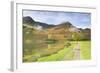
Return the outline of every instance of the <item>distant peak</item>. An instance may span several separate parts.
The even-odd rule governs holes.
[[[67,25],[65,24],[69,25],[73,25],[68,21],[60,23],[63,24],[64,24]]]
[[[63,22],[58,25],[60,26],[69,27],[73,27],[73,25],[71,23],[67,21],[68,22]]]
[[[33,24],[35,21],[29,16],[25,16],[27,17],[23,17],[23,24]]]

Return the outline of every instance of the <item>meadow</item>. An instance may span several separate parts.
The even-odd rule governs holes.
[[[75,41],[71,41],[70,43],[72,44],[68,47],[64,47],[64,48],[59,50],[58,52],[50,54],[50,55],[38,57],[37,60],[35,60],[31,57],[35,54],[34,53],[31,55],[25,56],[26,59],[28,59],[28,62],[36,61],[37,62],[43,62],[56,61],[65,61],[74,60],[78,60],[76,59],[75,58],[75,54],[74,50],[77,45],[77,42]],[[80,56],[79,60],[87,60],[91,59],[91,41],[78,41],[79,46],[80,44],[80,49],[79,47],[80,51],[79,50],[80,54],[79,52],[80,55],[79,58]],[[40,54],[36,54],[34,55],[40,56]],[[50,49],[49,50],[47,53],[49,53]],[[59,45],[58,46],[59,48]]]
[[[38,62],[42,62],[53,61],[58,61],[69,60],[73,60],[74,58],[74,51],[73,50],[76,45],[77,45],[75,41],[71,42],[72,45],[69,47],[68,48],[66,47],[62,50],[61,50],[55,54],[53,54],[49,56],[43,57],[38,59]],[[77,42],[80,44],[80,60],[86,60],[91,58],[91,51],[90,47],[91,49],[91,45],[90,41],[81,41]]]

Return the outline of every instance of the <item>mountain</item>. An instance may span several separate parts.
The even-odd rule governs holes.
[[[68,30],[72,32],[76,31],[77,33],[79,30],[79,29],[71,24],[71,23],[67,21],[68,22],[59,23],[61,24],[56,25],[53,29],[57,30],[63,28],[64,30]]]
[[[64,28],[75,28],[75,26],[74,26],[69,22],[64,22],[59,24],[53,25],[54,24],[49,24],[41,22],[36,21],[31,18],[32,17],[26,16],[28,17],[23,17],[23,24],[26,24],[31,25],[36,27],[40,26],[44,29],[53,28],[55,27],[55,29]]]
[[[90,39],[91,35],[91,29],[88,28],[84,29],[75,27],[72,23],[68,22],[68,21],[60,23],[61,24],[52,25],[54,24],[49,24],[41,22],[36,21],[30,17],[28,15],[27,17],[23,17],[23,26],[29,28],[31,28],[40,33],[43,33],[48,35],[48,33],[54,36],[55,38],[56,34],[60,36],[61,35],[63,35],[63,38],[67,36],[68,38],[71,37],[72,33],[77,33],[81,34],[82,39]],[[46,32],[45,30],[46,28]],[[44,31],[41,31],[42,30]]]
[[[38,27],[42,27],[43,29],[55,27],[55,25],[43,23],[42,22],[34,21],[31,17],[27,16],[28,17],[23,17],[23,24],[27,24],[38,28]]]
[[[61,27],[65,27],[69,28],[74,27],[71,23],[67,21],[68,22],[63,22],[59,24],[57,25]]]
[[[23,24],[27,24],[31,25],[35,23],[35,22],[31,17],[27,16],[28,17],[23,17]]]

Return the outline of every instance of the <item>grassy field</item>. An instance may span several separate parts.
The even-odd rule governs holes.
[[[81,52],[81,58],[82,60],[91,59],[91,42],[89,41],[82,41],[80,42]]]
[[[68,60],[73,60],[74,55],[73,50],[73,49],[76,44],[76,42],[71,42],[72,45],[70,47],[66,48],[66,47],[62,50],[55,54],[53,54],[49,56],[43,57],[38,59],[38,62],[42,62],[53,61]],[[91,45],[90,41],[79,41],[80,47],[80,60],[86,60],[91,58]]]
[[[53,61],[59,61],[63,60],[63,59],[66,54],[70,54],[70,56],[66,59],[73,59],[73,53],[69,51],[73,51],[72,50],[75,44],[73,44],[69,47],[67,48],[65,47],[62,51],[61,49],[58,53],[50,55],[51,56],[43,57],[38,59],[38,62],[42,62]]]
[[[56,61],[62,61],[66,60],[64,61],[71,60],[75,60],[74,57],[74,51],[73,50],[76,45],[77,45],[75,41],[73,41],[72,40],[71,45],[72,46],[66,47],[63,49],[62,49],[56,53],[49,55],[50,56],[39,57],[35,62],[43,62]],[[86,60],[91,59],[91,42],[89,41],[80,41],[78,42],[80,45],[80,60]],[[28,59],[28,63],[30,59],[30,62],[32,62],[32,55],[28,55],[30,56],[24,56]],[[33,61],[34,63],[34,59]],[[51,48],[51,50],[52,50],[52,49]]]

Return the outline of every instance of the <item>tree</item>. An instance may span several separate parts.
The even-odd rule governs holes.
[[[80,39],[80,33],[76,32],[73,32],[72,35],[72,39],[75,41],[77,41],[77,44]]]

